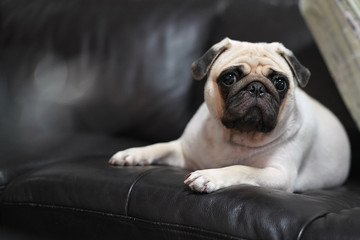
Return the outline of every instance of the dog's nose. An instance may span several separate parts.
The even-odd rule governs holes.
[[[252,96],[255,97],[261,97],[265,94],[266,90],[265,86],[260,82],[257,81],[255,82],[250,83],[247,87],[247,89]]]

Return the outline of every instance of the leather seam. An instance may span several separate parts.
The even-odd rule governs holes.
[[[309,226],[316,221],[321,218],[323,218],[331,212],[327,212],[325,213],[324,213],[320,215],[316,216],[305,223],[304,225],[300,230],[298,235],[297,240],[301,240],[303,236],[304,233]]]
[[[128,215],[129,209],[129,205],[131,194],[132,193],[135,186],[142,178],[151,173],[157,170],[159,170],[159,168],[153,168],[148,170],[147,170],[141,173],[133,182],[129,188],[126,199],[124,208],[125,214],[125,216],[130,216]]]

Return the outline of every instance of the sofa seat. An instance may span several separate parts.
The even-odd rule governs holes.
[[[112,166],[107,163],[109,156],[87,156],[73,161],[59,162],[25,174],[11,182],[4,191],[2,213],[5,225],[8,229],[21,228],[31,236],[56,236],[60,238],[99,239],[250,239],[320,239],[315,236],[327,236],[331,239],[336,239],[336,232],[342,232],[341,239],[351,239],[360,233],[360,189],[359,185],[349,183],[344,186],[327,190],[315,190],[302,193],[292,193],[252,186],[241,185],[225,189],[209,194],[194,193],[183,183],[187,170],[166,166],[128,167]]]

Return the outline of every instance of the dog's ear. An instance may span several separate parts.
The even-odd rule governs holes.
[[[213,64],[220,55],[222,53],[226,50],[231,47],[231,43],[229,38],[226,38],[214,45],[201,57],[195,61],[191,65],[194,78],[197,80],[201,80],[202,79],[207,75]]]
[[[287,49],[281,44],[280,43],[279,51],[278,53],[284,58],[290,67],[293,73],[295,78],[300,86],[300,87],[304,88],[308,83],[311,74],[309,70],[298,61],[298,60],[291,51]]]

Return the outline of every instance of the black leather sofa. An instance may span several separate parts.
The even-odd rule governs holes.
[[[296,0],[106,0],[102,1],[86,0],[61,1],[57,0],[0,0],[0,169],[0,239],[239,239],[360,239],[360,206],[359,159],[359,132],[345,107],[298,9]],[[306,91],[329,107],[343,121],[352,143],[352,166],[348,181],[342,186],[332,189],[315,190],[301,193],[288,193],[271,189],[242,185],[225,189],[209,194],[194,193],[183,184],[187,170],[164,166],[132,167],[115,167],[108,164],[108,158],[118,150],[177,138],[194,112],[203,100],[203,82],[194,81],[191,75],[190,64],[216,42],[225,37],[246,41],[280,41],[293,51],[300,61],[312,71],[312,77]]]

